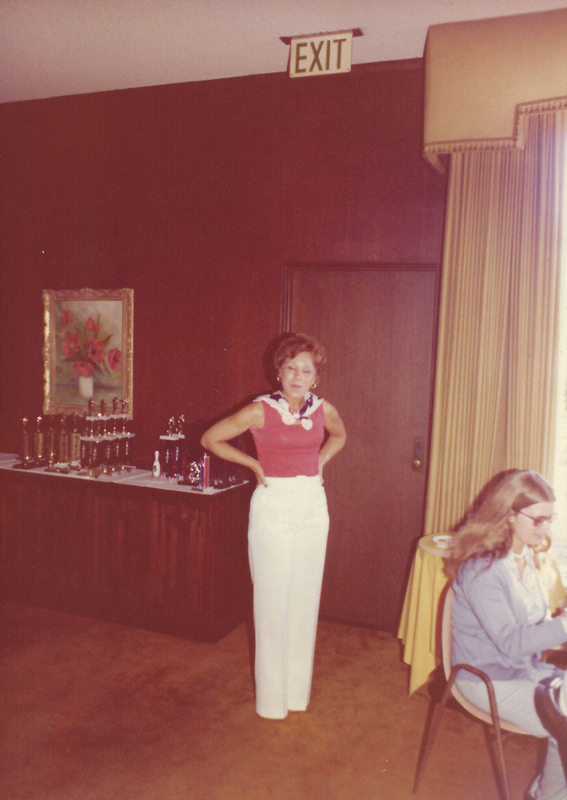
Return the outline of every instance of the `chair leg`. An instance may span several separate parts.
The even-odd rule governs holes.
[[[415,775],[413,793],[417,792],[422,775],[429,757],[442,716],[448,700],[451,695],[458,671],[464,665],[456,665],[451,672],[444,692],[435,715],[429,713]],[[496,739],[496,759],[499,782],[499,789],[502,788],[504,795],[504,800],[511,800],[508,776],[505,764],[502,732],[499,719],[495,694],[492,684],[486,676],[473,668],[467,667],[471,671],[483,678],[488,692],[490,711]]]
[[[497,707],[494,689],[491,683],[485,683],[488,693],[491,716],[495,734],[498,774],[500,785],[503,791],[505,800],[511,800],[510,790],[508,776],[505,762],[503,744],[503,737]]]
[[[482,723],[485,739],[486,747],[490,757],[490,762],[497,786],[498,796],[501,800],[510,800],[510,792],[503,750],[507,736],[506,732],[503,732],[501,745],[499,744],[498,739],[494,730],[489,723]]]
[[[430,704],[427,718],[414,781],[413,789],[413,793],[417,793],[421,778],[430,754],[442,716],[448,700],[451,694],[451,684],[447,684],[441,700],[438,704],[433,698]]]

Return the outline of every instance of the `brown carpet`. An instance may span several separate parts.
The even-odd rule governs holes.
[[[320,623],[312,698],[308,712],[291,714],[283,721],[263,720],[254,711],[247,631],[245,624],[216,644],[205,644],[17,604],[2,605],[2,774],[0,795],[4,800],[288,800],[408,800],[412,795],[413,777],[429,699],[425,689],[407,698],[407,668],[401,660],[399,642],[389,633],[326,622]],[[449,709],[415,800],[496,800],[498,796],[481,725],[456,710]],[[521,800],[536,766],[537,740],[516,736],[506,744],[513,799]]]

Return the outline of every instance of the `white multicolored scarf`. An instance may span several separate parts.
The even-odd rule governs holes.
[[[304,404],[298,412],[293,412],[283,395],[279,390],[271,394],[262,395],[256,398],[254,402],[265,402],[280,413],[283,423],[287,425],[293,425],[299,420],[302,426],[306,430],[310,430],[313,425],[313,421],[309,418],[324,400],[311,393],[307,393]]]

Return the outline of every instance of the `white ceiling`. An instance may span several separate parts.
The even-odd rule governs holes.
[[[137,0],[0,0],[0,102],[145,86],[287,71],[288,50],[279,37],[361,28],[364,36],[353,39],[353,64],[422,57],[428,25],[439,23],[510,15],[565,7],[565,0]]]

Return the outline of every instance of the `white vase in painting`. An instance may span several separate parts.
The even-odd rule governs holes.
[[[93,396],[94,388],[94,383],[93,376],[86,377],[79,374],[78,379],[78,385],[79,395],[84,398],[90,398]]]

